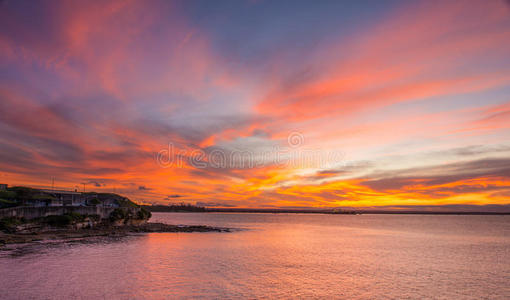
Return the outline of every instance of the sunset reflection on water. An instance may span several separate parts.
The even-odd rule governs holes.
[[[510,294],[505,278],[510,277],[510,266],[506,263],[510,257],[510,221],[507,216],[456,216],[348,215],[236,214],[169,214],[155,213],[154,221],[164,221],[175,224],[204,224],[243,229],[229,233],[156,233],[131,237],[119,241],[60,247],[16,258],[4,256],[0,259],[3,298],[67,298],[80,295],[86,298],[159,299],[170,298],[374,298],[423,298],[477,298],[489,295],[493,299],[503,299]]]

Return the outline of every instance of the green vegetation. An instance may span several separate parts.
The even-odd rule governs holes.
[[[2,190],[1,192],[0,190],[0,208],[7,208],[17,206],[19,205],[19,202],[17,200],[17,193],[13,191],[6,190]]]
[[[135,203],[131,201],[127,198],[113,193],[105,193],[89,192],[83,194],[87,195],[91,195],[96,196],[90,200],[89,203],[93,205],[98,205],[108,201],[112,201],[119,205],[120,207],[129,208],[137,208],[140,206]]]
[[[0,191],[0,208],[5,208],[17,206],[22,205],[27,202],[35,200],[42,201],[48,200],[49,201],[56,199],[48,194],[42,193],[40,190],[27,187],[16,186],[14,187],[10,187],[6,190]]]
[[[149,219],[152,215],[151,212],[147,211],[146,209],[142,208],[136,212],[135,216],[132,211],[124,208],[116,208],[115,210],[111,212],[109,216],[109,220],[113,222],[123,220],[135,219],[138,220],[145,220]]]
[[[88,217],[91,221],[95,221],[96,222],[101,220],[101,219],[100,215],[96,214],[93,214],[85,216]]]
[[[41,221],[51,226],[59,227],[63,227],[71,224],[72,222],[72,217],[68,215],[53,215],[51,216],[47,216]]]
[[[111,222],[122,220],[127,218],[128,216],[127,212],[123,209],[120,208],[116,208],[115,210],[110,213],[109,218]]]
[[[14,207],[18,205],[18,203],[16,201],[8,200],[0,198],[0,208],[5,208]]]
[[[109,221],[130,220],[146,220],[150,218],[152,214],[127,198],[113,193],[102,193],[91,192],[87,193],[83,193],[83,204],[92,206],[96,206],[104,204],[105,207],[114,207],[118,206],[109,216]],[[10,187],[6,190],[0,191],[0,208],[6,208],[24,205],[31,205],[35,203],[39,205],[50,204],[52,200],[56,200],[52,193],[27,187]],[[30,223],[59,227],[63,227],[85,221],[87,218],[98,223],[102,218],[98,215],[83,215],[71,212],[61,215],[53,215],[41,218],[31,220]],[[1,222],[2,230],[15,230],[17,225],[19,225],[15,219],[7,219]]]
[[[32,199],[33,195],[39,193],[39,190],[27,187],[17,186],[13,187],[9,187],[8,186],[7,191],[12,192],[14,192],[16,198],[25,199]]]
[[[127,198],[123,198],[117,201],[119,202],[120,207],[131,208],[138,208],[141,207],[137,204],[133,202]]]
[[[85,219],[87,217],[77,213],[72,212],[62,215],[56,215],[48,216],[46,217],[41,219],[41,222],[45,223],[51,226],[62,227],[70,225],[79,222],[83,222]]]
[[[6,192],[10,195],[10,199],[15,199],[19,202],[21,202],[29,200],[52,200],[55,198],[50,195],[46,194],[42,194],[40,190],[27,187],[15,186],[17,187],[12,187],[8,188]]]
[[[10,199],[11,200],[16,198],[16,192],[7,190],[3,190],[1,191],[0,192],[0,198],[6,199]]]
[[[152,213],[144,208],[143,207],[138,211],[137,215],[138,219],[145,219],[147,220],[151,218],[152,217]]]
[[[8,217],[0,219],[0,231],[6,232],[7,233],[11,233],[15,232],[17,226],[22,224],[25,223],[25,220],[21,218],[11,217]]]
[[[23,224],[44,225],[48,225],[54,227],[66,227],[70,225],[85,221],[88,219],[92,221],[97,222],[101,220],[101,216],[96,214],[88,215],[83,215],[75,212],[71,212],[61,215],[54,215],[48,216],[41,218],[26,220],[24,218],[8,217],[0,219],[0,231],[7,233],[16,233],[17,229],[16,227]]]
[[[89,206],[90,205],[95,205],[93,206],[101,204],[101,202],[98,198],[94,198],[88,201]]]

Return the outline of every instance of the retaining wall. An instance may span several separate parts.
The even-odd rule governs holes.
[[[0,218],[9,217],[16,217],[28,219],[31,219],[49,216],[52,215],[60,215],[73,212],[78,213],[82,215],[91,215],[95,214],[100,216],[102,218],[107,218],[110,214],[115,208],[110,207],[106,207],[80,206],[72,206],[50,207],[37,207],[22,206],[18,207],[14,207],[10,208],[0,209]]]

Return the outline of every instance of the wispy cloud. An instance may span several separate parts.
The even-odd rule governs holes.
[[[319,6],[304,2],[287,8],[271,2],[251,6],[217,3],[206,14],[191,3],[164,1],[48,2],[26,3],[8,0],[0,6],[0,116],[0,167],[13,184],[48,186],[53,177],[65,189],[84,182],[99,190],[116,189],[138,201],[169,202],[175,199],[212,206],[286,207],[468,204],[508,204],[509,111],[510,67],[509,57],[510,11],[504,1],[436,2],[398,2],[394,5],[325,3]],[[286,145],[289,134],[298,132],[303,138],[301,149],[343,153],[342,160],[326,167],[318,164],[303,166],[274,163],[264,155]],[[228,158],[234,151],[248,151],[261,165],[255,168],[225,160],[226,166],[215,166],[213,153],[222,153]],[[156,158],[170,143],[182,164],[163,168]],[[198,152],[206,154],[206,168],[190,162]],[[349,15],[359,16],[355,22]]]

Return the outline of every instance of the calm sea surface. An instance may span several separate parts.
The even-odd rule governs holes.
[[[156,213],[151,221],[175,224],[202,224],[243,229],[232,233],[157,233],[130,237],[117,240],[106,239],[85,243],[72,243],[34,247],[31,252],[16,256],[9,252],[0,253],[0,299],[99,299],[238,298],[291,298],[400,299],[404,298],[465,299],[510,299],[510,216],[427,216],[405,215],[346,215],[183,213]]]

